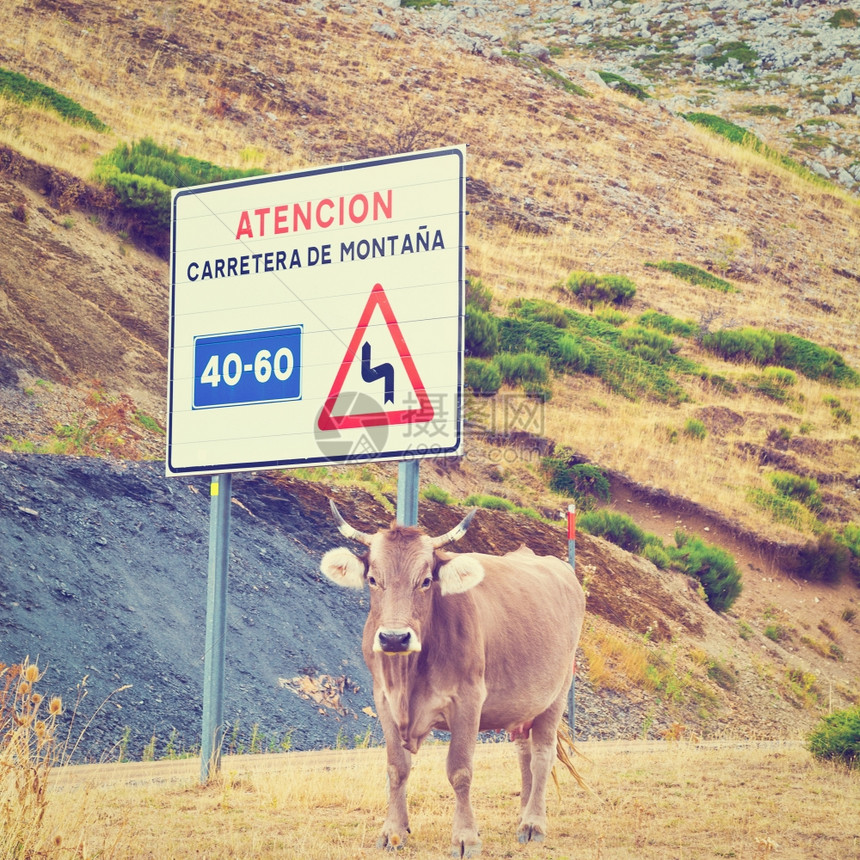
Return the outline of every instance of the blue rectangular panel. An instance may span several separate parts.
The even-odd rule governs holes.
[[[301,399],[301,363],[302,325],[295,325],[281,328],[194,337],[194,385],[193,408],[197,409]]]

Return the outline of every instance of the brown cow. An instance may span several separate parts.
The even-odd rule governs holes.
[[[409,831],[405,789],[413,756],[433,728],[451,732],[446,771],[456,797],[452,837],[452,856],[476,857],[482,846],[470,797],[473,757],[479,730],[508,730],[517,742],[522,778],[519,842],[542,841],[546,833],[546,788],[556,752],[556,734],[564,709],[585,608],[584,593],[570,566],[556,557],[539,557],[524,547],[500,557],[474,553],[456,554],[438,551],[441,546],[464,535],[475,511],[447,534],[432,539],[417,528],[394,525],[373,535],[361,533],[346,523],[331,502],[340,533],[368,547],[361,557],[344,548],[329,550],[321,560],[321,570],[338,585],[360,589],[369,584],[370,608],[363,635],[363,654],[374,680],[374,699],[386,740],[389,787],[388,813],[377,845],[394,849],[403,844]]]

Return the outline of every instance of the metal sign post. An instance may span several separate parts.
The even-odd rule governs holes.
[[[398,468],[398,490],[396,518],[398,524],[408,526],[417,525],[418,517],[419,459],[399,461]]]
[[[575,571],[576,514],[576,505],[572,503],[568,505],[567,519],[568,537],[568,557],[571,568]],[[573,676],[568,696],[568,721],[570,729],[571,739],[574,740],[575,728],[575,694],[576,672],[576,661],[574,656]]]
[[[210,524],[206,630],[205,643],[201,753],[201,783],[206,783],[211,775],[219,771],[224,730],[223,703],[225,652],[227,577],[228,570],[232,473],[212,476],[210,486]]]

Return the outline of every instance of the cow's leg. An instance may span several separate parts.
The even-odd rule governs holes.
[[[525,768],[526,760],[530,771],[530,784],[527,799],[522,809],[520,824],[517,831],[518,839],[521,843],[544,840],[547,832],[546,798],[547,786],[556,755],[557,731],[566,701],[567,688],[564,692],[549,709],[535,719],[532,726],[529,755],[524,755],[522,746],[520,746],[520,756],[521,768]],[[527,779],[524,772],[523,779],[523,795],[525,798]],[[529,744],[527,739],[522,745]]]
[[[531,793],[532,783],[531,760],[531,740],[529,735],[522,737],[518,737],[515,741],[520,766],[522,787],[521,788],[521,814],[527,805]]]
[[[403,746],[398,729],[390,715],[387,702],[377,700],[377,705],[386,741],[388,804],[388,812],[377,844],[379,848],[397,849],[405,844],[409,828],[406,792],[408,779],[411,769],[412,755]]]
[[[452,726],[451,739],[447,759],[447,776],[455,794],[455,808],[453,822],[451,855],[455,857],[474,858],[481,854],[481,843],[470,795],[473,767],[473,761],[476,744],[480,713],[480,704],[476,707],[467,709],[459,708],[455,718],[448,723]]]

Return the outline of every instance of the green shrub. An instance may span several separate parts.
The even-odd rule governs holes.
[[[588,372],[590,362],[588,350],[579,339],[574,336],[565,334],[556,341],[556,363],[562,365],[564,370],[571,372]]]
[[[572,452],[563,448],[557,450],[553,456],[542,459],[542,466],[549,476],[549,485],[554,492],[571,497],[581,504],[589,495],[605,502],[609,501],[610,491],[609,481],[604,472],[599,467],[589,464],[576,464],[571,462]]]
[[[754,390],[774,400],[784,402],[792,398],[788,390],[796,384],[796,375],[793,371],[779,367],[767,367],[759,377],[753,379],[751,386]]]
[[[670,569],[672,561],[669,554],[660,540],[646,542],[641,552],[641,556],[652,562],[658,568],[662,570]]]
[[[729,361],[748,361],[755,364],[763,365],[771,362],[774,356],[775,337],[769,332],[749,327],[739,329],[725,329],[705,334],[702,339],[703,347]]]
[[[452,5],[451,0],[400,0],[400,6],[406,8],[412,8],[420,10],[426,9],[435,6],[448,6]]]
[[[454,501],[454,497],[447,491],[434,484],[430,484],[421,491],[421,496],[427,500],[439,503],[445,505],[451,505]]]
[[[835,350],[828,347],[823,347],[798,336],[785,333],[773,333],[774,343],[774,362],[788,368],[796,370],[811,379],[830,381],[837,385],[849,387],[860,385],[860,375],[846,364],[841,355]]]
[[[693,123],[704,127],[721,136],[725,137],[734,143],[746,145],[753,141],[758,140],[752,132],[744,128],[715,115],[698,112],[682,114],[685,119]]]
[[[503,352],[496,355],[494,361],[504,382],[509,384],[546,383],[549,373],[549,361],[547,357],[542,355],[537,355],[531,352],[523,352],[515,354]]]
[[[747,493],[747,501],[762,510],[769,512],[774,521],[784,523],[798,530],[802,530],[808,520],[809,514],[805,507],[796,501],[785,496],[778,492],[770,493],[760,488],[748,488]]]
[[[97,116],[74,101],[45,85],[32,80],[24,75],[0,67],[0,95],[25,104],[35,104],[54,111],[64,119],[73,124],[84,125],[100,132],[108,130],[108,126],[100,120]]]
[[[508,511],[514,511],[516,507],[513,502],[497,496],[481,494],[471,494],[464,502],[464,506],[471,507],[479,507],[491,510]]]
[[[602,71],[596,72],[604,82],[612,88],[622,92],[641,101],[644,101],[652,97],[642,87],[628,81],[619,75],[613,73]]]
[[[621,327],[628,319],[627,315],[614,308],[608,307],[603,307],[595,310],[592,316],[596,319],[616,327]]]
[[[858,13],[851,9],[843,8],[835,11],[833,15],[827,20],[828,25],[833,28],[852,28],[857,27],[860,20]]]
[[[629,516],[603,509],[582,513],[577,519],[577,525],[582,531],[605,539],[632,553],[639,553],[646,544],[646,534],[641,528],[637,526]]]
[[[655,263],[645,263],[646,267],[656,268],[669,273],[692,284],[724,292],[736,292],[737,288],[727,281],[699,268],[682,262],[662,261]]]
[[[780,642],[790,638],[787,630],[781,625],[773,623],[766,626],[763,631],[763,635],[767,638],[775,642]]]
[[[698,440],[704,439],[707,434],[707,431],[704,423],[700,420],[691,418],[686,421],[683,433],[690,438]]]
[[[466,386],[479,396],[490,396],[498,392],[502,381],[501,375],[498,368],[492,362],[483,359],[466,357],[464,365],[464,381]]]
[[[797,575],[810,581],[822,582],[833,584],[839,583],[851,568],[851,553],[848,547],[829,532],[825,532],[815,541],[808,541],[804,547],[799,551],[796,570]]]
[[[543,403],[548,402],[552,397],[552,388],[548,385],[537,383],[524,383],[523,390],[528,397],[538,400]]]
[[[680,320],[669,315],[659,313],[653,310],[643,313],[639,318],[640,325],[659,330],[670,335],[676,335],[687,338],[697,337],[700,327],[690,320]]]
[[[244,170],[220,167],[212,163],[187,156],[181,156],[177,149],[168,149],[157,144],[148,137],[133,144],[121,144],[109,153],[97,160],[94,171],[96,179],[115,191],[126,209],[137,215],[136,229],[143,237],[162,245],[167,241],[170,221],[171,189],[264,174],[262,169]]]
[[[566,310],[557,304],[544,300],[536,299],[524,300],[518,299],[513,302],[512,306],[520,317],[540,322],[544,322],[561,329],[568,328],[568,318]]]
[[[491,289],[486,287],[480,279],[474,278],[467,278],[465,286],[465,296],[467,309],[471,305],[482,311],[489,312],[491,308],[493,295]]]
[[[749,71],[755,68],[758,58],[757,52],[744,42],[740,41],[733,41],[721,46],[719,51],[713,56],[706,59],[705,63],[715,68],[720,68],[727,64],[730,59],[734,59],[741,63],[743,69]]]
[[[666,402],[677,402],[687,399],[685,393],[664,367],[653,364],[627,352],[618,345],[619,330],[588,315],[568,311],[569,329],[565,331],[543,322],[511,317],[500,319],[501,350],[513,353],[528,351],[547,357],[553,368],[559,372],[580,371],[601,379],[613,391],[634,401],[644,395]],[[680,372],[690,372],[692,363],[673,355],[667,367]],[[519,313],[525,313],[527,302]]]
[[[807,738],[807,748],[818,759],[839,761],[851,768],[860,767],[860,705],[855,705],[853,708],[837,711],[823,718]]]
[[[677,548],[669,551],[674,563],[681,562],[685,573],[698,579],[704,590],[708,604],[715,612],[721,612],[729,609],[742,591],[742,577],[732,556],[723,549],[706,543],[697,537],[676,530],[675,537]]]
[[[837,535],[837,539],[846,546],[849,552],[849,570],[856,585],[860,588],[860,525],[854,524],[848,524],[843,527],[841,534]]]
[[[499,350],[499,325],[498,320],[492,313],[482,310],[475,306],[467,304],[465,320],[465,350],[467,356],[480,357],[492,357]]]
[[[627,351],[653,364],[665,364],[677,350],[673,338],[652,328],[634,326],[621,331],[618,338],[618,344]]]
[[[566,285],[580,300],[592,306],[597,303],[612,303],[616,305],[629,304],[636,292],[635,284],[627,277],[616,275],[606,275],[600,276],[590,272],[574,271],[567,278]]]
[[[777,492],[784,496],[795,500],[802,504],[811,511],[817,513],[822,509],[822,501],[819,491],[819,485],[815,479],[802,477],[789,472],[775,471],[767,476]]]

